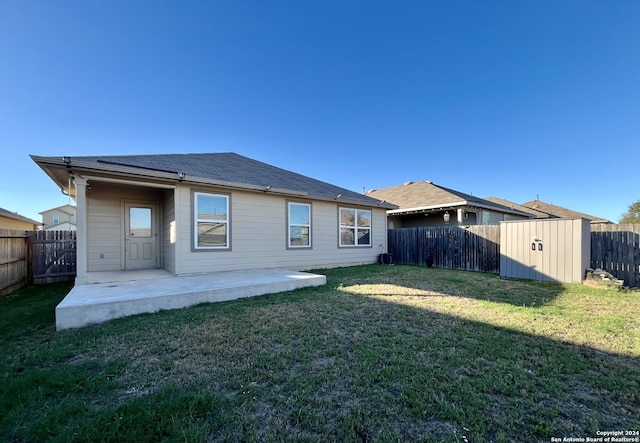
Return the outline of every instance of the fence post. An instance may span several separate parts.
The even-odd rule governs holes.
[[[33,284],[33,275],[34,277],[33,268],[33,250],[34,248],[33,233],[28,233],[27,231],[27,235],[25,239],[26,243],[26,252],[27,282],[28,286]]]

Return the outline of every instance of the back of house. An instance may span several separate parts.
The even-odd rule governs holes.
[[[299,270],[376,262],[380,252],[385,252],[387,242],[386,211],[397,207],[371,197],[233,153],[60,157],[31,157],[57,185],[77,202],[78,266],[77,284],[87,283],[87,274],[91,272],[162,268],[175,275],[258,268],[290,268]]]

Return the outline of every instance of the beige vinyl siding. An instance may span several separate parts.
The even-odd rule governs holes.
[[[87,272],[122,270],[124,266],[123,255],[123,201],[154,202],[158,204],[160,228],[160,266],[175,274],[200,273],[241,269],[274,268],[307,269],[341,266],[376,262],[380,252],[386,252],[386,210],[376,208],[366,208],[330,202],[314,201],[274,195],[212,188],[191,188],[186,185],[180,185],[174,190],[122,185],[95,181],[87,195]],[[195,190],[203,192],[224,194],[230,197],[230,250],[194,250],[193,245],[193,209],[192,194]],[[338,248],[338,207],[352,207],[372,210],[372,247]],[[287,201],[299,201],[312,204],[312,248],[287,249]]]
[[[34,224],[6,217],[0,217],[0,229],[21,230],[25,230],[30,231],[34,230]]]
[[[500,212],[492,211],[484,209],[480,215],[479,214],[480,218],[477,224],[481,224],[498,225],[501,221],[522,220],[527,220],[528,218],[523,216],[519,216],[514,214],[509,214]]]
[[[87,272],[121,270],[121,209],[119,199],[97,192],[92,194],[87,200]]]
[[[63,220],[62,215],[59,210],[50,210],[52,211],[48,211],[41,213],[42,219],[43,224],[44,223],[45,227],[50,226],[54,224],[54,216],[58,216],[61,220]],[[68,221],[68,215],[65,216],[66,221]],[[58,224],[60,223],[59,221]]]
[[[41,213],[42,219],[46,229],[59,230],[69,230],[72,224],[75,231],[76,217],[76,208],[74,207],[68,206],[63,208],[56,208]],[[58,216],[59,222],[54,224],[54,216]]]
[[[293,199],[282,196],[235,191],[230,194],[230,250],[193,250],[192,194],[190,188],[182,187],[177,190],[179,198],[178,207],[179,244],[178,261],[175,272],[181,274],[261,268],[282,268],[305,269],[340,266],[375,262],[381,250],[380,244],[386,252],[386,213],[384,209],[372,209],[372,247],[350,248],[338,248],[338,204],[334,203],[296,199],[295,201],[308,202],[312,204],[312,249],[287,249],[287,227],[286,202]],[[215,193],[224,191],[216,190],[196,189],[200,191]],[[343,204],[342,207],[351,207]]]
[[[504,214],[499,212],[492,211],[484,209],[481,215],[481,224],[490,225],[497,225],[504,220]]]
[[[123,186],[98,182],[93,182],[87,196],[87,212],[88,216],[87,229],[87,272],[123,270],[123,254],[122,250],[124,241],[123,232],[123,201],[160,201],[160,191],[151,188]]]

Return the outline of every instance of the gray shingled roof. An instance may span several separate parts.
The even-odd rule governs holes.
[[[535,218],[542,219],[548,218],[551,216],[544,212],[538,211],[534,209],[509,201],[508,200],[496,197],[485,197],[485,199],[494,203],[509,207],[522,212],[532,214]]]
[[[538,200],[534,200],[522,204],[524,206],[534,210],[544,212],[554,218],[584,218],[590,220],[591,223],[610,223],[610,221],[602,218],[572,210]]]
[[[412,209],[416,210],[436,207],[475,206],[508,213],[515,213],[525,216],[530,215],[518,210],[458,191],[441,186],[428,181],[410,182],[405,183],[405,184],[377,190],[368,191],[367,194],[378,199],[390,202],[400,207],[400,209]]]
[[[71,157],[71,167],[91,165],[96,168],[108,171],[115,168],[133,173],[137,170],[147,176],[157,175],[166,178],[168,174],[175,174],[176,179],[180,173],[185,173],[185,181],[196,182],[201,179],[231,184],[251,185],[265,189],[269,187],[303,193],[311,198],[331,200],[340,195],[342,200],[369,206],[380,206],[380,202],[374,198],[255,160],[231,152],[221,153],[159,154],[151,155],[119,155],[97,156],[79,156]],[[48,159],[59,161],[63,157],[44,157]],[[38,164],[44,158],[33,158]]]

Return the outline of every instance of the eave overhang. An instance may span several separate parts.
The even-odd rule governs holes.
[[[378,207],[383,209],[392,210],[399,207],[390,203],[371,198],[372,202],[344,197],[340,194],[333,196],[311,194],[307,192],[282,188],[278,188],[267,185],[258,185],[224,181],[199,177],[189,176],[181,172],[165,171],[106,163],[89,162],[78,160],[72,160],[67,157],[56,158],[31,155],[32,160],[56,183],[63,193],[74,196],[74,190],[68,178],[77,176],[95,180],[114,178],[119,178],[133,180],[142,180],[151,184],[155,183],[167,185],[187,184],[188,185],[214,187],[232,190],[238,190],[314,200],[336,202],[365,207]]]
[[[499,212],[513,214],[530,218],[531,214],[504,207],[499,207],[479,202],[471,202],[464,200],[460,201],[444,203],[434,205],[406,208],[401,208],[387,211],[388,216],[396,216],[427,213],[461,209],[473,211],[474,210],[480,210],[484,209]]]

